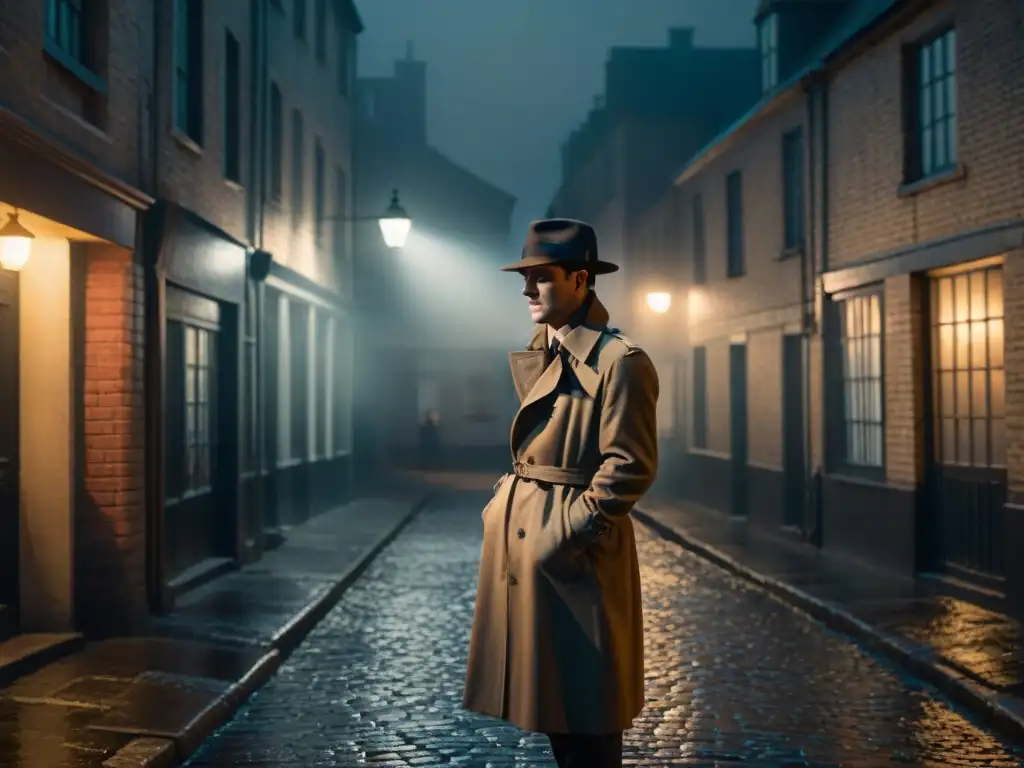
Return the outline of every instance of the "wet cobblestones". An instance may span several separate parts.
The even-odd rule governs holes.
[[[904,676],[795,611],[637,525],[645,599],[648,705],[625,737],[625,764],[643,766],[992,766],[1024,766],[1024,751],[1007,744],[958,712],[932,690]],[[267,685],[191,759],[190,766],[260,765],[269,766],[553,766],[546,739],[461,711],[460,704],[480,542],[479,495],[467,494],[427,508],[377,560]]]

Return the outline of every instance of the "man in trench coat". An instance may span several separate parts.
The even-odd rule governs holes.
[[[521,273],[532,318],[537,326],[527,350],[510,353],[511,372],[521,403],[511,429],[512,471],[501,478],[482,514],[484,534],[463,706],[549,737],[557,763],[563,768],[601,768],[622,765],[622,733],[644,707],[643,632],[639,569],[630,511],[654,481],[657,465],[656,405],[659,385],[653,363],[642,350],[608,325],[609,315],[594,293],[594,275],[616,271],[616,265],[598,260],[595,230],[585,223],[568,219],[550,219],[531,223],[521,261],[500,268]]]

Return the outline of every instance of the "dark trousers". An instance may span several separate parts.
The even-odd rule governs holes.
[[[601,735],[581,734],[548,734],[558,768],[622,768],[622,732]]]

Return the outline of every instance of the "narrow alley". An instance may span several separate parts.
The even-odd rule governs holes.
[[[926,685],[904,675],[801,614],[636,524],[645,594],[648,705],[625,740],[625,764],[648,766],[986,766],[1020,766],[1024,751],[988,732]],[[480,541],[479,511],[484,501],[478,492],[460,492],[437,498],[378,559],[264,688],[192,758],[189,766],[263,765],[285,767],[381,765],[544,766],[553,764],[546,740],[461,711],[460,703]]]

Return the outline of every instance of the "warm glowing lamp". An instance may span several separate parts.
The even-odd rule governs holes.
[[[8,222],[0,229],[0,268],[15,272],[21,270],[28,261],[31,251],[31,246],[34,235],[19,223],[17,210],[9,214]]]
[[[380,218],[379,223],[385,243],[389,248],[398,249],[404,248],[411,228],[412,222],[407,213],[399,202],[397,188],[393,193],[390,206]]]
[[[663,314],[667,312],[671,305],[671,294],[666,292],[652,292],[647,294],[647,303],[649,308],[654,312],[658,314]]]

